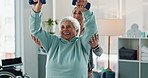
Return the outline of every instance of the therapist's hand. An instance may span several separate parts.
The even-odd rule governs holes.
[[[34,3],[32,8],[35,12],[39,13],[41,11],[42,5],[41,1],[39,0],[32,0],[35,2],[39,2],[35,4]]]
[[[32,35],[31,36],[31,37],[37,45],[41,48],[43,48],[39,40],[37,39],[39,38],[37,38]]]
[[[93,49],[97,47],[99,47],[99,43],[98,45],[99,39],[99,34],[94,34],[90,40],[89,43]]]

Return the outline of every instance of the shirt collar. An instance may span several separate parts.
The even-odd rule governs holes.
[[[75,38],[74,36],[71,40],[67,40],[61,37],[60,40],[65,43],[70,42],[72,42],[77,41],[75,40],[79,38],[75,36]]]

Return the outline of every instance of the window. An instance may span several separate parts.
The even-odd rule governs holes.
[[[14,21],[15,15],[14,11],[15,13],[14,8],[14,0],[1,0],[2,5],[1,3],[0,8],[2,11],[0,13],[0,60],[2,59],[6,59],[15,57],[15,23]]]

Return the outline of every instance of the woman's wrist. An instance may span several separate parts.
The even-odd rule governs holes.
[[[33,7],[32,10],[36,13],[40,13],[40,9],[39,11],[34,9]]]
[[[44,49],[42,48],[44,47],[40,46],[41,49]]]
[[[92,48],[94,49],[92,50],[97,50],[95,49],[99,48],[99,45],[96,46]]]

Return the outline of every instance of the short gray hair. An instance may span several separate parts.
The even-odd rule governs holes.
[[[61,18],[60,24],[59,22],[60,26],[59,29],[61,29],[61,23],[65,21],[70,21],[74,24],[73,25],[76,29],[77,31],[78,29],[78,36],[80,32],[80,25],[77,19],[74,18],[70,16],[66,17],[65,16],[62,20]]]

